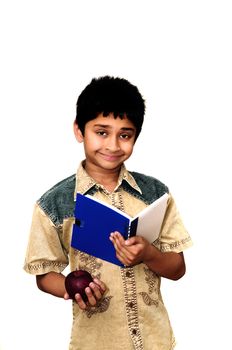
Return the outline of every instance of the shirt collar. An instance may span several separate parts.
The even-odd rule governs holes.
[[[134,178],[130,172],[128,172],[124,164],[123,164],[121,168],[118,181],[118,186],[117,184],[116,190],[122,183],[124,179],[130,186],[141,194],[142,194],[142,192],[140,188],[136,182]]]
[[[75,186],[74,199],[76,198],[76,194],[79,193],[84,194],[93,187],[95,186],[99,187],[103,187],[103,186],[99,184],[91,177],[88,174],[85,170],[83,166],[84,161],[82,161],[78,168],[76,176],[76,182]],[[122,164],[120,171],[117,185],[115,189],[115,191],[119,188],[123,181],[124,180],[133,188],[140,193],[142,193],[141,189],[140,189],[131,173],[128,172],[124,164]]]

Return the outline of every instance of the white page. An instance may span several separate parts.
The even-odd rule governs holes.
[[[137,228],[136,235],[141,236],[148,240],[151,244],[153,242],[158,238],[164,217],[166,211],[167,203],[169,197],[168,193],[166,193],[158,199],[139,213],[138,217],[139,217]]]

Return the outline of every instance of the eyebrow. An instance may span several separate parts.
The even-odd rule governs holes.
[[[109,128],[107,129],[113,128],[109,125],[105,124],[95,124],[94,127]],[[128,131],[135,131],[135,128],[129,127],[124,127],[119,130]]]

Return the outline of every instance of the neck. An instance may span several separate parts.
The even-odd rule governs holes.
[[[90,176],[98,183],[102,185],[109,191],[113,191],[117,184],[121,166],[114,169],[105,169],[97,167],[90,165],[86,162],[85,161],[84,166],[84,167],[89,176]]]

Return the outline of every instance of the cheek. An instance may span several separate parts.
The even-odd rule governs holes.
[[[129,143],[125,143],[124,145],[123,143],[123,148],[124,152],[128,154],[129,155],[132,153],[133,149],[133,144]]]
[[[94,137],[94,135],[89,135],[89,136],[85,138],[85,145],[86,150],[92,151],[90,150],[95,150],[101,147],[102,143],[98,138]]]

